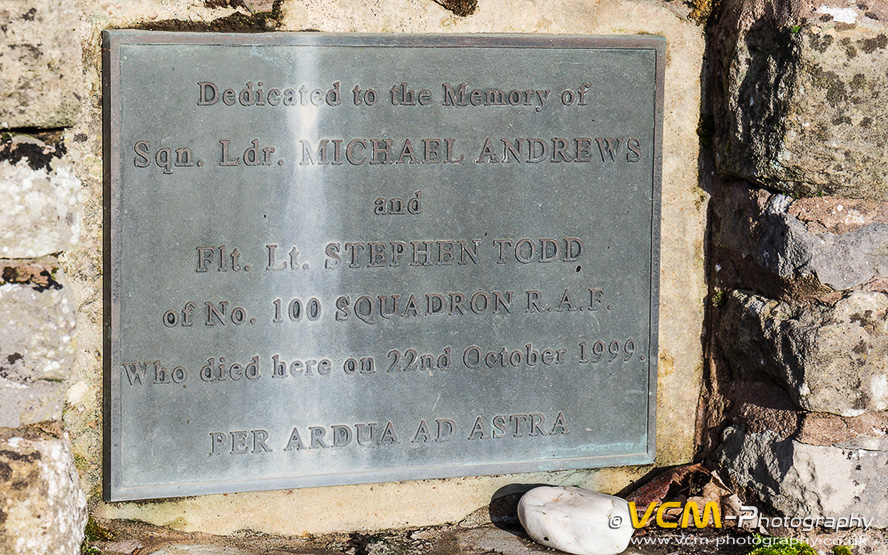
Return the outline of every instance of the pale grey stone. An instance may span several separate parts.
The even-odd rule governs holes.
[[[807,274],[815,275],[820,282],[837,290],[849,289],[867,283],[875,277],[888,275],[888,225],[879,223],[870,224],[841,234],[825,231],[815,234],[797,217],[786,214],[787,205],[772,212],[768,219],[769,224],[759,242],[756,257],[760,264],[782,277],[792,278]],[[775,195],[775,198],[789,198],[782,195]]]
[[[0,337],[0,367],[5,378],[20,382],[39,380],[63,380],[75,357],[74,338],[76,319],[74,303],[69,297],[69,289],[60,285],[66,282],[59,272],[59,284],[45,288],[16,284],[0,284],[0,321],[4,323]]]
[[[81,51],[78,31],[79,19],[76,3],[64,0],[0,0],[0,104],[0,128],[53,128],[69,126],[75,122],[80,106],[79,91],[81,80]]]
[[[783,386],[798,406],[805,410],[851,416],[888,409],[888,296],[874,292],[853,292],[831,306],[808,303],[794,303],[780,302],[735,290],[720,309],[717,332],[719,344],[736,377],[743,377],[757,371],[768,373]]]
[[[52,420],[61,420],[63,413],[65,394],[65,384],[43,380],[23,383],[19,383],[0,377],[0,428],[15,428],[25,425]]]
[[[634,532],[628,502],[621,498],[575,487],[560,487],[542,486],[532,489],[523,495],[518,506],[518,516],[527,534],[535,541],[544,546],[579,555],[615,555],[626,550]]]
[[[798,199],[738,184],[721,187],[719,202],[712,202],[714,224],[712,238],[716,253],[718,277],[717,286],[724,288],[737,288],[737,281],[764,294],[779,295],[773,288],[776,283],[790,284],[813,283],[799,278],[816,277],[818,282],[836,291],[860,288],[877,278],[888,276],[888,202],[832,198]],[[764,282],[772,274],[782,279]]]
[[[885,109],[884,91],[888,88],[888,28],[880,18],[872,19],[853,6],[855,24],[819,21],[823,14],[813,14],[809,24],[797,25],[804,20],[805,13],[778,13],[774,3],[752,0],[731,0],[719,9],[724,12],[712,34],[717,67],[723,104],[718,112],[724,123],[716,138],[716,154],[719,171],[797,195],[831,194],[842,197],[888,199],[888,113]],[[804,11],[810,2],[785,3],[785,11]]]
[[[7,161],[0,161],[0,198],[4,199],[0,212],[0,258],[33,258],[70,249],[79,239],[81,220],[81,205],[80,200],[81,182],[75,175],[72,165],[64,159],[55,159],[49,171],[45,168],[32,169],[24,159],[12,165]]]
[[[884,436],[873,436],[869,435],[854,438],[834,444],[835,447],[839,447],[847,449],[860,449],[872,451],[884,451],[888,452],[888,437]]]
[[[26,439],[22,437],[0,437],[0,552],[21,555],[78,555],[87,518],[86,499],[80,485],[68,439]]]
[[[736,487],[751,489],[763,500],[786,516],[794,517],[831,518],[848,517],[852,514],[865,519],[869,526],[880,528],[888,527],[888,505],[885,501],[885,493],[888,489],[888,474],[884,471],[888,463],[888,451],[838,447],[809,445],[790,439],[784,439],[769,431],[762,433],[746,433],[738,427],[730,427],[724,432],[723,443],[715,456]]]
[[[76,317],[74,303],[69,297],[68,289],[58,284],[49,287],[15,284],[0,285],[0,322],[4,322],[0,334],[0,420],[0,426],[13,428],[45,420],[59,420],[61,416],[65,392],[61,382],[66,378],[76,356],[74,336]],[[64,279],[59,273],[58,281],[64,284]]]

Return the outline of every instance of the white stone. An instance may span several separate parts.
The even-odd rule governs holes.
[[[575,487],[555,487],[543,486],[532,489],[522,496],[518,506],[518,516],[525,530],[532,539],[544,546],[579,555],[615,555],[626,550],[634,532],[628,502],[621,498]]]
[[[0,198],[3,202],[0,212],[0,258],[34,258],[70,249],[77,243],[80,234],[81,216],[81,206],[80,197],[82,186],[70,162],[64,159],[53,160],[50,171],[44,168],[32,170],[24,159],[13,166],[7,161],[0,162]]]

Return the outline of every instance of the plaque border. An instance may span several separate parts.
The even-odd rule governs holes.
[[[103,388],[103,499],[108,502],[282,489],[401,481],[653,464],[656,449],[657,368],[660,285],[660,240],[664,97],[666,54],[666,38],[658,35],[620,35],[406,34],[283,32],[254,34],[148,31],[134,30],[104,30],[102,34],[103,222]],[[122,153],[119,137],[114,132],[120,125],[120,46],[139,45],[231,45],[355,47],[516,48],[651,50],[656,53],[652,174],[650,344],[648,363],[647,442],[644,452],[627,454],[483,464],[433,465],[415,468],[366,470],[347,474],[337,473],[298,477],[168,484],[155,486],[123,487],[119,436],[121,428],[120,373],[112,371],[120,359],[118,326],[120,311],[119,243],[116,239],[119,232],[121,178],[114,163]],[[584,461],[580,465],[569,461]]]

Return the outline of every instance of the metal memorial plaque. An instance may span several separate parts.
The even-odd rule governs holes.
[[[112,31],[105,34],[106,292],[107,327],[105,496],[111,500],[647,463],[653,460],[659,264],[659,219],[664,40],[659,37],[426,36],[290,34],[232,35]]]

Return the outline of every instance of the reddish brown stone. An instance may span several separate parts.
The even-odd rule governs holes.
[[[846,199],[831,197],[807,198],[796,200],[788,210],[788,215],[796,217],[807,225],[809,230],[816,233],[826,231],[839,234],[846,233],[873,223],[883,223],[888,224],[888,203],[855,199]]]
[[[798,430],[793,438],[803,443],[814,445],[833,445],[864,437],[885,436],[888,432],[888,411],[870,413],[855,417],[843,417],[822,413],[804,413],[800,415]]]

